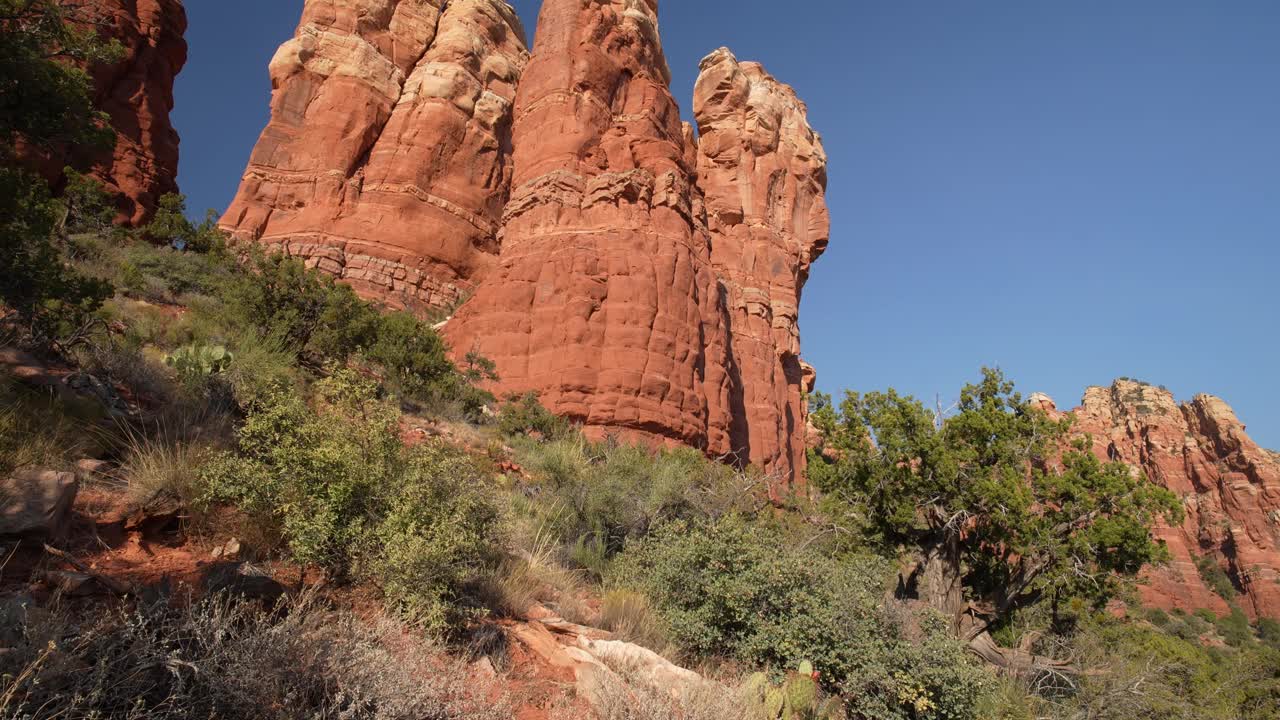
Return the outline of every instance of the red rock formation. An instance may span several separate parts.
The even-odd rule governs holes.
[[[88,174],[101,182],[117,199],[118,223],[137,227],[149,221],[161,196],[178,190],[179,137],[169,120],[174,104],[174,81],[187,60],[187,46],[184,36],[188,21],[181,0],[60,0],[69,20],[79,25],[97,28],[102,37],[117,40],[125,50],[118,62],[89,68],[94,84],[93,104],[108,115],[117,138],[114,148],[104,152],[89,152],[77,147],[39,155],[28,148],[21,150],[25,160],[38,168],[52,184],[60,184],[64,165],[88,166]]]
[[[499,393],[536,391],[550,409],[582,423],[589,434],[698,447],[713,456],[758,464],[788,483],[803,466],[808,428],[803,400],[814,376],[800,363],[797,318],[801,288],[828,238],[824,152],[795,93],[756,66],[720,50],[705,61],[694,104],[702,141],[680,119],[658,34],[656,0],[549,0],[543,4],[532,60],[524,51],[513,11],[497,0],[455,0],[436,22],[440,2],[309,0],[298,35],[273,60],[273,117],[251,159],[240,193],[221,224],[238,237],[275,245],[351,282],[361,293],[397,304],[449,305],[474,287],[476,293],[445,330],[457,352],[476,350],[498,363]]]
[[[399,306],[445,306],[458,300],[497,255],[496,229],[510,187],[510,115],[516,85],[527,58],[523,29],[513,9],[502,0],[454,0],[442,13],[443,0],[307,0],[296,37],[282,46],[270,65],[273,84],[272,118],[253,153],[240,190],[220,224],[235,237],[275,245],[350,282],[362,294]]]
[[[549,0],[543,3],[535,48],[516,97],[514,191],[505,212],[500,263],[445,331],[457,351],[477,350],[497,362],[501,391],[538,391],[547,408],[581,422],[590,434],[692,445],[717,455],[730,451],[725,316],[692,179],[691,154],[677,106],[668,90],[669,75],[656,30],[656,2]]]
[[[1240,591],[1239,603],[1251,617],[1280,617],[1280,459],[1255,445],[1230,407],[1218,398],[1202,394],[1180,407],[1168,391],[1138,382],[1121,379],[1108,388],[1089,388],[1080,407],[1073,411],[1077,419],[1076,432],[1092,436],[1093,450],[1100,458],[1122,460],[1183,499],[1187,516],[1180,527],[1158,527],[1157,535],[1168,544],[1174,560],[1170,566],[1149,571],[1141,591],[1144,602],[1159,608],[1192,610],[1204,607],[1225,614],[1229,607],[1202,579],[1195,562],[1204,557],[1224,569]]]
[[[805,398],[813,386],[812,370],[801,363],[798,320],[801,292],[812,264],[825,250],[829,236],[829,218],[825,202],[826,156],[819,137],[807,122],[807,109],[789,86],[779,83],[757,63],[739,63],[729,50],[722,48],[702,61],[693,106],[700,133],[698,156],[699,186],[705,196],[708,225],[712,238],[712,265],[723,282],[728,306],[732,358],[743,400],[732,427],[734,447],[745,448],[751,461],[767,468],[803,468],[807,445]]]

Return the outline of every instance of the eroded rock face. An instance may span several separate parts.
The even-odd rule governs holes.
[[[547,408],[582,423],[588,434],[687,444],[715,454],[729,453],[729,378],[726,371],[727,326],[719,280],[712,270],[686,132],[668,87],[669,74],[658,38],[655,2],[548,0],[543,3],[533,57],[521,81],[515,110],[513,191],[504,213],[500,262],[445,331],[456,352],[476,350],[497,362],[501,391],[537,391]]]
[[[408,307],[444,307],[475,291],[444,331],[457,354],[478,351],[498,364],[498,394],[536,392],[547,407],[582,424],[589,435],[696,447],[717,458],[764,466],[782,486],[801,476],[808,433],[803,399],[814,378],[799,359],[798,306],[809,268],[827,243],[825,152],[794,92],[753,63],[740,63],[725,49],[705,60],[693,103],[702,140],[680,118],[658,32],[656,0],[546,0],[541,9],[537,45],[529,58],[513,11],[495,0],[434,0],[310,0],[297,36],[273,60],[273,118],[254,152],[238,197],[221,224],[237,237],[276,246],[350,282],[364,295]]]
[[[825,251],[829,237],[829,216],[825,201],[827,159],[820,138],[807,121],[807,108],[790,87],[777,81],[757,63],[739,62],[729,50],[722,48],[701,61],[701,74],[695,86],[693,107],[700,134],[697,150],[698,184],[704,195],[713,267],[722,282],[727,303],[732,361],[742,393],[731,430],[735,447],[744,448],[751,461],[768,469],[803,467],[808,435],[804,398],[813,388],[813,369],[801,362],[798,318],[801,293],[813,262]]]
[[[360,293],[398,307],[444,307],[458,300],[496,257],[498,224],[510,186],[510,119],[516,87],[527,58],[523,29],[513,9],[501,0],[453,0],[419,0],[308,0],[295,38],[281,46],[270,66],[273,84],[272,119],[255,148],[237,196],[220,224],[235,237],[274,245],[350,282]]]
[[[1207,607],[1225,615],[1229,607],[1204,581],[1195,563],[1203,557],[1225,570],[1240,593],[1239,603],[1251,617],[1280,617],[1280,464],[1274,454],[1258,447],[1248,436],[1244,426],[1225,402],[1211,395],[1197,395],[1191,402],[1178,405],[1169,391],[1141,383],[1121,379],[1108,388],[1095,387],[1087,390],[1081,407],[1073,411],[1077,418],[1076,432],[1091,435],[1094,453],[1101,458],[1123,461],[1182,498],[1187,512],[1181,527],[1159,527],[1156,535],[1167,543],[1174,559],[1170,566],[1149,571],[1146,583],[1140,589],[1144,601],[1155,608],[1192,610]]]
[[[174,81],[187,60],[187,46],[184,36],[188,21],[181,0],[59,0],[73,24],[96,28],[104,38],[117,40],[125,50],[119,61],[89,68],[94,84],[93,102],[96,108],[106,113],[116,134],[115,147],[99,152],[74,147],[42,152],[19,144],[19,156],[55,186],[60,186],[65,165],[87,168],[87,174],[101,182],[116,199],[118,224],[137,227],[149,222],[162,195],[178,191],[179,137],[169,118],[174,105]]]

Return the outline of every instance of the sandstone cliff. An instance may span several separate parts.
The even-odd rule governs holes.
[[[457,301],[471,286],[471,281],[497,257],[496,230],[510,185],[510,119],[515,89],[527,57],[523,29],[513,9],[502,0],[378,0],[370,2],[307,0],[296,36],[282,46],[269,66],[273,84],[272,118],[253,152],[239,192],[220,224],[235,237],[273,244],[350,282],[361,293],[401,307],[443,307]]]
[[[804,465],[805,397],[814,376],[799,359],[798,310],[802,286],[828,239],[825,152],[794,92],[753,63],[741,63],[723,48],[704,60],[693,103],[701,140],[680,117],[658,31],[656,0],[547,0],[542,6],[536,47],[529,57],[514,12],[499,0],[435,2],[308,0],[297,36],[273,60],[272,120],[255,149],[238,196],[221,223],[238,238],[274,245],[346,280],[363,294],[398,306],[442,308],[472,295],[445,330],[456,352],[478,351],[498,363],[498,393],[535,391],[550,409],[581,423],[591,436],[688,445],[733,462],[757,464],[789,483]]]
[[[174,104],[174,81],[187,59],[186,29],[187,19],[181,0],[59,0],[72,23],[97,29],[102,37],[120,42],[125,52],[118,62],[91,67],[94,106],[106,113],[116,134],[115,147],[102,151],[90,151],[84,148],[64,148],[50,152],[37,152],[27,147],[20,150],[23,160],[38,169],[54,186],[61,185],[63,168],[69,164],[86,170],[116,198],[117,223],[137,227],[151,220],[160,196],[178,190],[179,137],[169,120]]]
[[[1212,563],[1226,572],[1239,594],[1238,602],[1251,617],[1280,617],[1280,458],[1254,444],[1231,408],[1219,398],[1203,394],[1179,406],[1169,391],[1132,380],[1120,380],[1108,388],[1089,388],[1080,407],[1075,410],[1077,432],[1091,436],[1096,456],[1125,462],[1183,499],[1187,516],[1180,527],[1159,527],[1157,536],[1167,543],[1174,559],[1170,566],[1149,571],[1141,593],[1146,604],[1167,609],[1209,608],[1224,614],[1228,604],[1206,584],[1196,563]]]
[[[537,43],[517,96],[513,194],[504,214],[500,264],[446,330],[457,350],[477,350],[497,362],[502,391],[537,391],[549,409],[581,422],[590,435],[616,433],[632,439],[681,442],[717,455],[728,453],[729,381],[726,371],[727,325],[720,291],[710,263],[709,246],[678,108],[668,89],[669,75],[657,34],[656,3],[547,0],[542,6]]]
[[[740,63],[729,50],[722,48],[703,60],[692,105],[700,133],[698,144],[698,185],[704,194],[711,245],[712,266],[723,284],[729,321],[731,356],[741,403],[731,428],[735,448],[746,448],[745,457],[766,467],[802,467],[806,450],[805,397],[814,384],[801,361],[798,318],[801,292],[813,262],[824,252],[829,238],[829,218],[825,202],[826,158],[820,139],[807,122],[807,109],[791,88],[780,83],[756,63]]]

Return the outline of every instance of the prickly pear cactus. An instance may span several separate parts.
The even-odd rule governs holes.
[[[201,380],[228,369],[233,361],[234,355],[224,347],[192,344],[180,348],[165,358],[166,364],[174,368],[184,381]]]
[[[790,672],[780,685],[774,685],[764,673],[758,673],[750,677],[746,684],[746,690],[753,702],[760,707],[762,716],[768,720],[834,720],[840,717],[840,706],[837,700],[823,700],[812,664],[806,661],[801,663],[796,671]]]

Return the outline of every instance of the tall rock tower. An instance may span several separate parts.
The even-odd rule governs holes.
[[[262,242],[304,259],[349,282],[362,294],[396,307],[444,307],[456,302],[471,288],[472,279],[495,260],[497,227],[511,182],[511,105],[527,55],[523,29],[512,7],[500,0],[307,0],[296,36],[282,46],[269,66],[274,89],[271,120],[254,150],[239,191],[220,224],[237,239]]]
[[[727,319],[721,289],[713,271],[687,136],[668,86],[670,78],[658,35],[656,2],[548,0],[542,6],[536,45],[517,94],[513,193],[503,219],[500,262],[446,330],[457,351],[477,350],[497,363],[504,390],[536,390],[547,408],[581,422],[589,434],[683,443],[719,456],[732,451],[728,435]]]
[[[267,243],[347,280],[361,293],[397,306],[442,308],[469,297],[444,330],[456,353],[478,352],[497,362],[499,394],[535,391],[547,407],[582,424],[589,436],[695,447],[718,459],[764,467],[781,487],[801,479],[805,456],[806,398],[813,376],[799,357],[798,312],[801,290],[828,237],[825,152],[793,90],[723,49],[704,60],[693,104],[702,142],[681,118],[659,36],[657,0],[545,0],[531,58],[511,8],[499,0],[308,0],[299,32],[272,61],[273,113],[223,225],[239,238]]]

